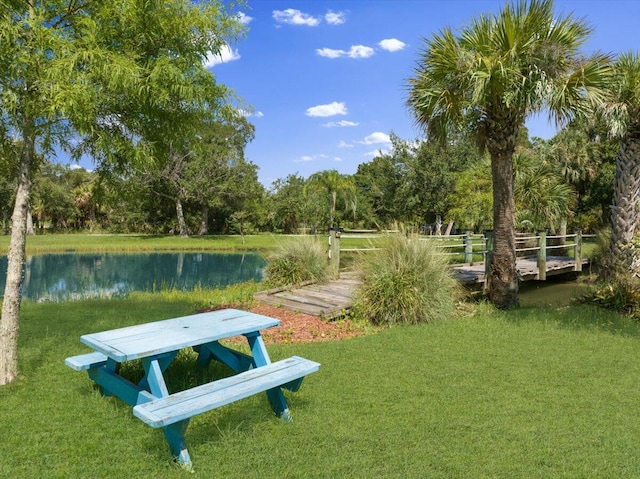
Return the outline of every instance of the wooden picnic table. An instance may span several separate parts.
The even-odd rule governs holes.
[[[266,390],[271,407],[276,415],[290,422],[290,413],[281,388],[297,391],[305,376],[320,369],[318,363],[296,356],[272,363],[261,335],[260,330],[279,325],[279,320],[258,314],[232,309],[225,309],[94,333],[81,336],[81,342],[93,348],[93,352],[67,358],[66,364],[76,370],[87,370],[90,378],[98,384],[105,395],[114,395],[133,407],[133,414],[152,427],[162,428],[175,460],[188,468],[193,468],[184,438],[190,417]],[[163,374],[181,349],[190,347],[199,352],[194,367],[207,367],[212,360],[222,362],[234,371],[235,375],[171,394],[169,394]],[[119,374],[120,364],[137,359],[142,361],[144,376],[137,385]],[[221,344],[220,340],[239,335],[244,336],[250,348],[251,356]]]

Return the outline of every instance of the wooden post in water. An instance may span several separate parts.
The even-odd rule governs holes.
[[[465,247],[465,257],[464,262],[472,266],[473,260],[473,252],[472,233],[469,229],[465,233],[464,243]]]
[[[484,234],[486,242],[486,249],[483,253],[484,259],[484,268],[485,272],[484,289],[484,294],[488,294],[488,287],[489,269],[492,261],[494,242],[493,230],[485,230]]]
[[[582,271],[582,233],[581,229],[577,229],[575,233],[574,255],[575,265],[575,271],[580,272]]]
[[[539,230],[538,233],[538,252],[537,256],[538,276],[537,280],[546,280],[546,254],[547,250],[546,245],[546,230]]]
[[[329,245],[329,256],[331,273],[334,278],[339,278],[340,258],[340,239],[341,229],[337,227],[330,228]]]

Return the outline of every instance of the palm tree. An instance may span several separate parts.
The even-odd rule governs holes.
[[[313,174],[309,177],[306,189],[312,189],[324,191],[329,194],[330,200],[330,226],[333,227],[337,202],[338,193],[351,193],[355,192],[355,185],[351,177],[341,174],[336,170],[331,169],[318,172]]]
[[[550,227],[552,235],[557,233],[557,227],[565,224],[575,205],[576,196],[574,188],[570,184],[563,182],[563,178],[558,174],[558,167],[543,160],[524,152],[515,154],[514,159],[516,165],[515,174],[514,195],[517,208],[516,218],[527,220],[537,228]]]
[[[638,209],[640,205],[640,58],[638,53],[626,53],[619,56],[614,65],[615,77],[610,97],[601,105],[600,112],[608,127],[611,135],[619,140],[619,151],[616,161],[616,170],[614,196],[611,214],[611,238],[609,250],[610,259],[609,272],[614,272],[621,267],[636,276],[640,275],[640,258],[633,240],[638,224]]]
[[[571,118],[588,102],[595,103],[602,100],[609,58],[603,54],[584,59],[578,51],[592,29],[583,21],[569,16],[554,18],[552,0],[522,0],[515,4],[507,4],[499,14],[479,16],[457,36],[448,28],[428,39],[413,77],[408,80],[408,105],[420,125],[425,126],[429,136],[445,140],[453,131],[468,129],[475,138],[481,150],[486,150],[490,153],[493,190],[493,225],[495,242],[488,280],[490,301],[503,309],[517,304],[518,281],[516,271],[513,180],[513,156],[520,129],[531,114],[545,110],[559,123]]]

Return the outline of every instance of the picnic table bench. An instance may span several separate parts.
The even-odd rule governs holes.
[[[297,392],[305,376],[319,370],[318,363],[296,356],[272,363],[259,331],[279,324],[279,320],[265,316],[233,309],[210,312],[143,324],[81,336],[80,341],[95,351],[70,357],[64,361],[68,366],[79,371],[86,370],[93,381],[98,384],[105,395],[114,395],[133,407],[133,414],[151,427],[162,428],[175,461],[191,469],[192,465],[184,437],[190,418],[194,416],[261,392],[266,392],[274,414],[290,422],[291,417],[282,388]],[[190,347],[198,353],[196,366],[207,367],[212,360],[220,361],[237,374],[188,389],[170,394],[163,375],[180,350]],[[140,358],[145,374],[137,385],[119,374],[120,364]],[[219,340],[240,335],[246,337],[251,351],[249,355],[221,344]]]

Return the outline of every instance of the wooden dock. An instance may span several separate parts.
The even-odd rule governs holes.
[[[260,301],[294,311],[312,315],[326,319],[333,319],[341,316],[353,306],[356,289],[360,282],[353,274],[341,274],[340,278],[325,284],[307,283],[295,287],[274,289],[257,293],[253,297]],[[485,268],[484,263],[476,263],[472,265],[466,264],[453,266],[453,276],[463,284],[472,288],[482,285],[485,280]],[[572,257],[550,256],[546,258],[546,276],[560,275],[576,271],[576,264]],[[536,257],[519,257],[516,266],[520,281],[540,280],[540,276]],[[581,260],[583,266],[588,264],[588,260]]]
[[[331,281],[325,284],[307,283],[291,288],[282,288],[256,293],[253,298],[260,301],[294,311],[312,315],[326,319],[331,319],[341,316],[352,307],[354,301],[356,289],[360,281],[352,275],[342,275],[339,279]]]

